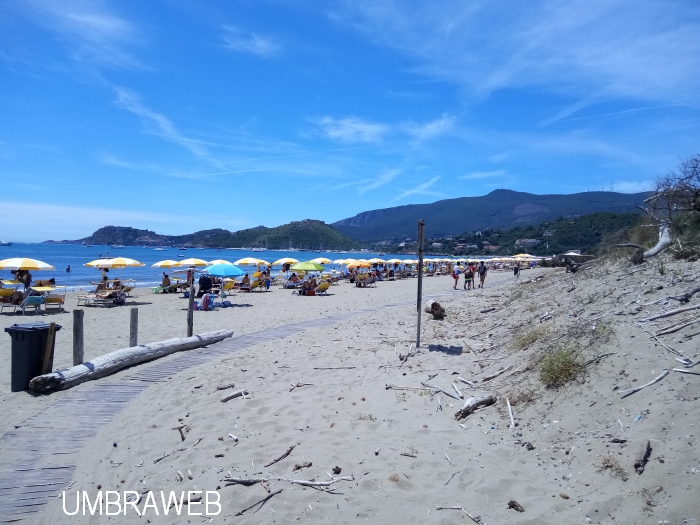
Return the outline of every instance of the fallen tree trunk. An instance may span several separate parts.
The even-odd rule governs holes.
[[[488,394],[482,397],[473,397],[467,400],[461,409],[455,413],[455,419],[459,420],[464,418],[471,414],[478,408],[483,406],[487,406],[491,405],[495,403],[497,398],[495,394]]]
[[[670,232],[670,228],[668,224],[664,222],[659,224],[659,240],[655,246],[646,250],[641,246],[629,243],[619,244],[615,245],[618,247],[625,247],[634,248],[638,251],[633,256],[631,261],[635,264],[641,264],[644,260],[658,255],[672,245],[673,241]]]
[[[59,390],[64,390],[90,380],[101,378],[133,365],[153,360],[173,353],[203,347],[215,343],[232,336],[233,330],[220,330],[183,338],[175,338],[164,341],[117,350],[98,357],[90,361],[63,370],[59,370],[33,378],[30,382],[29,387],[32,391],[43,393]]]

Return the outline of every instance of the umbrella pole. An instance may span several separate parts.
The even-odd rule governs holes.
[[[417,325],[416,348],[420,348],[421,309],[422,297],[422,276],[424,248],[424,232],[425,224],[423,220],[418,220],[418,279],[417,302]]]

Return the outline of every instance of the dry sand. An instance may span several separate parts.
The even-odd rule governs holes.
[[[249,347],[151,386],[83,447],[71,490],[178,490],[219,490],[223,510],[210,523],[366,522],[371,523],[473,523],[461,509],[437,510],[438,506],[461,506],[481,523],[689,523],[700,518],[698,479],[700,460],[695,426],[699,425],[700,377],[672,372],[657,384],[623,399],[617,391],[638,386],[681,364],[646,333],[700,314],[693,312],[642,324],[642,317],[679,306],[665,297],[690,289],[700,265],[667,262],[663,276],[654,262],[633,270],[621,263],[602,265],[574,275],[558,270],[527,270],[516,283],[510,273],[490,273],[485,291],[453,292],[449,276],[425,279],[426,294],[446,293],[439,300],[448,313],[443,321],[424,320],[421,351],[403,363],[395,353],[406,353],[415,331],[415,281],[380,283],[376,290],[358,290],[345,283],[333,288],[334,297],[301,298],[282,291],[238,296],[235,301],[254,305],[212,313],[196,312],[197,331],[233,327],[237,335],[327,315],[397,303],[336,324]],[[184,328],[183,302],[175,297],[139,293],[142,341],[182,335]],[[128,336],[128,308],[86,310],[86,357],[124,346]],[[540,380],[538,363],[544,353],[575,345],[590,362],[576,380],[560,388],[545,388]],[[465,397],[495,391],[499,401],[457,422],[453,416],[463,401],[422,390],[386,390],[385,384],[420,387],[423,380],[449,391],[458,376],[477,383],[475,389],[458,382]],[[25,393],[0,395],[5,430],[66,393],[34,398]],[[65,516],[58,498],[28,523],[110,523],[146,521],[137,516],[77,518]],[[235,477],[268,477],[271,492],[283,489],[256,513],[234,514],[268,495],[263,485],[243,486],[224,483],[229,473]],[[697,323],[659,339],[697,362],[697,338],[683,337],[699,330]],[[335,466],[354,481],[339,481],[331,494],[278,479],[326,480]],[[252,392],[252,398],[221,402],[216,386],[229,381]],[[210,522],[208,518],[149,514],[150,523]],[[641,475],[633,467],[635,453],[649,439],[652,453]],[[57,350],[59,367],[70,363],[70,337],[64,336]],[[505,397],[512,403],[517,427],[511,430]],[[189,427],[184,444],[174,427],[182,422]],[[55,317],[70,335],[70,314]],[[263,467],[295,445],[287,459]],[[489,382],[484,379],[504,367],[513,367]],[[4,369],[2,387],[7,393],[9,372]],[[524,513],[508,508],[510,500],[519,503]],[[187,447],[156,463],[160,456]],[[295,465],[312,464],[294,472]],[[117,382],[125,373],[108,378]]]

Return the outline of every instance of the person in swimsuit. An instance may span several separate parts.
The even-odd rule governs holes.
[[[480,261],[480,264],[477,271],[478,271],[479,279],[480,281],[479,288],[484,288],[484,283],[486,276],[488,270],[484,262],[485,261]]]
[[[471,263],[467,268],[465,272],[465,278],[464,289],[467,290],[471,290],[473,284],[474,272],[472,268],[472,267]]]
[[[455,266],[452,271],[452,276],[454,280],[454,285],[453,289],[456,290],[458,285],[460,269],[456,266]]]

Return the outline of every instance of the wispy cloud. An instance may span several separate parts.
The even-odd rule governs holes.
[[[495,170],[493,171],[480,171],[474,172],[460,176],[461,179],[471,180],[475,180],[495,178],[505,177],[507,174],[507,170]]]
[[[385,124],[370,122],[354,117],[335,119],[329,116],[317,120],[317,123],[321,128],[327,137],[344,142],[361,142],[372,143],[381,141],[386,133],[389,131],[389,127]]]
[[[625,0],[572,0],[494,3],[451,0],[439,3],[363,0],[346,3],[332,14],[332,18],[361,32],[377,42],[398,50],[416,61],[415,72],[460,84],[476,94],[485,95],[504,88],[534,87],[548,92],[592,99],[628,98],[669,101],[697,105],[700,88],[700,40],[695,37],[700,29],[700,5],[692,0],[682,1],[672,10],[663,2],[641,0],[632,4]]]
[[[435,192],[427,191],[442,177],[438,176],[435,176],[428,181],[418,185],[413,188],[404,191],[393,200],[400,200],[408,196],[416,194],[420,194],[435,195]]]
[[[360,195],[379,188],[391,182],[395,177],[401,173],[401,169],[394,169],[386,171],[377,177],[368,181],[361,185],[358,191]]]
[[[641,192],[650,191],[654,186],[654,182],[651,180],[643,180],[639,181],[613,181],[612,185],[612,189],[617,192],[626,193],[637,193]]]
[[[433,121],[422,124],[414,123],[412,122],[404,125],[404,128],[408,134],[419,140],[428,140],[437,137],[446,133],[454,127],[456,120],[454,116],[445,114],[441,117]]]
[[[223,36],[224,46],[233,51],[252,54],[264,57],[272,57],[277,55],[281,52],[282,46],[280,42],[270,37],[259,35],[255,33],[246,33],[234,27],[228,26],[224,26],[224,32]]]
[[[206,148],[200,140],[190,138],[183,135],[171,121],[164,115],[152,110],[141,103],[140,98],[136,93],[128,89],[121,87],[116,87],[116,92],[117,96],[116,105],[139,116],[150,131],[168,140],[185,148],[195,155],[203,158],[208,156],[208,152]]]
[[[144,69],[145,67],[128,49],[141,40],[142,36],[133,23],[98,3],[80,0],[72,1],[60,0],[49,2],[31,0],[22,4],[29,8],[24,11],[43,26],[60,35],[62,42],[68,46],[70,55],[76,61],[96,64],[102,66],[130,69]]]

